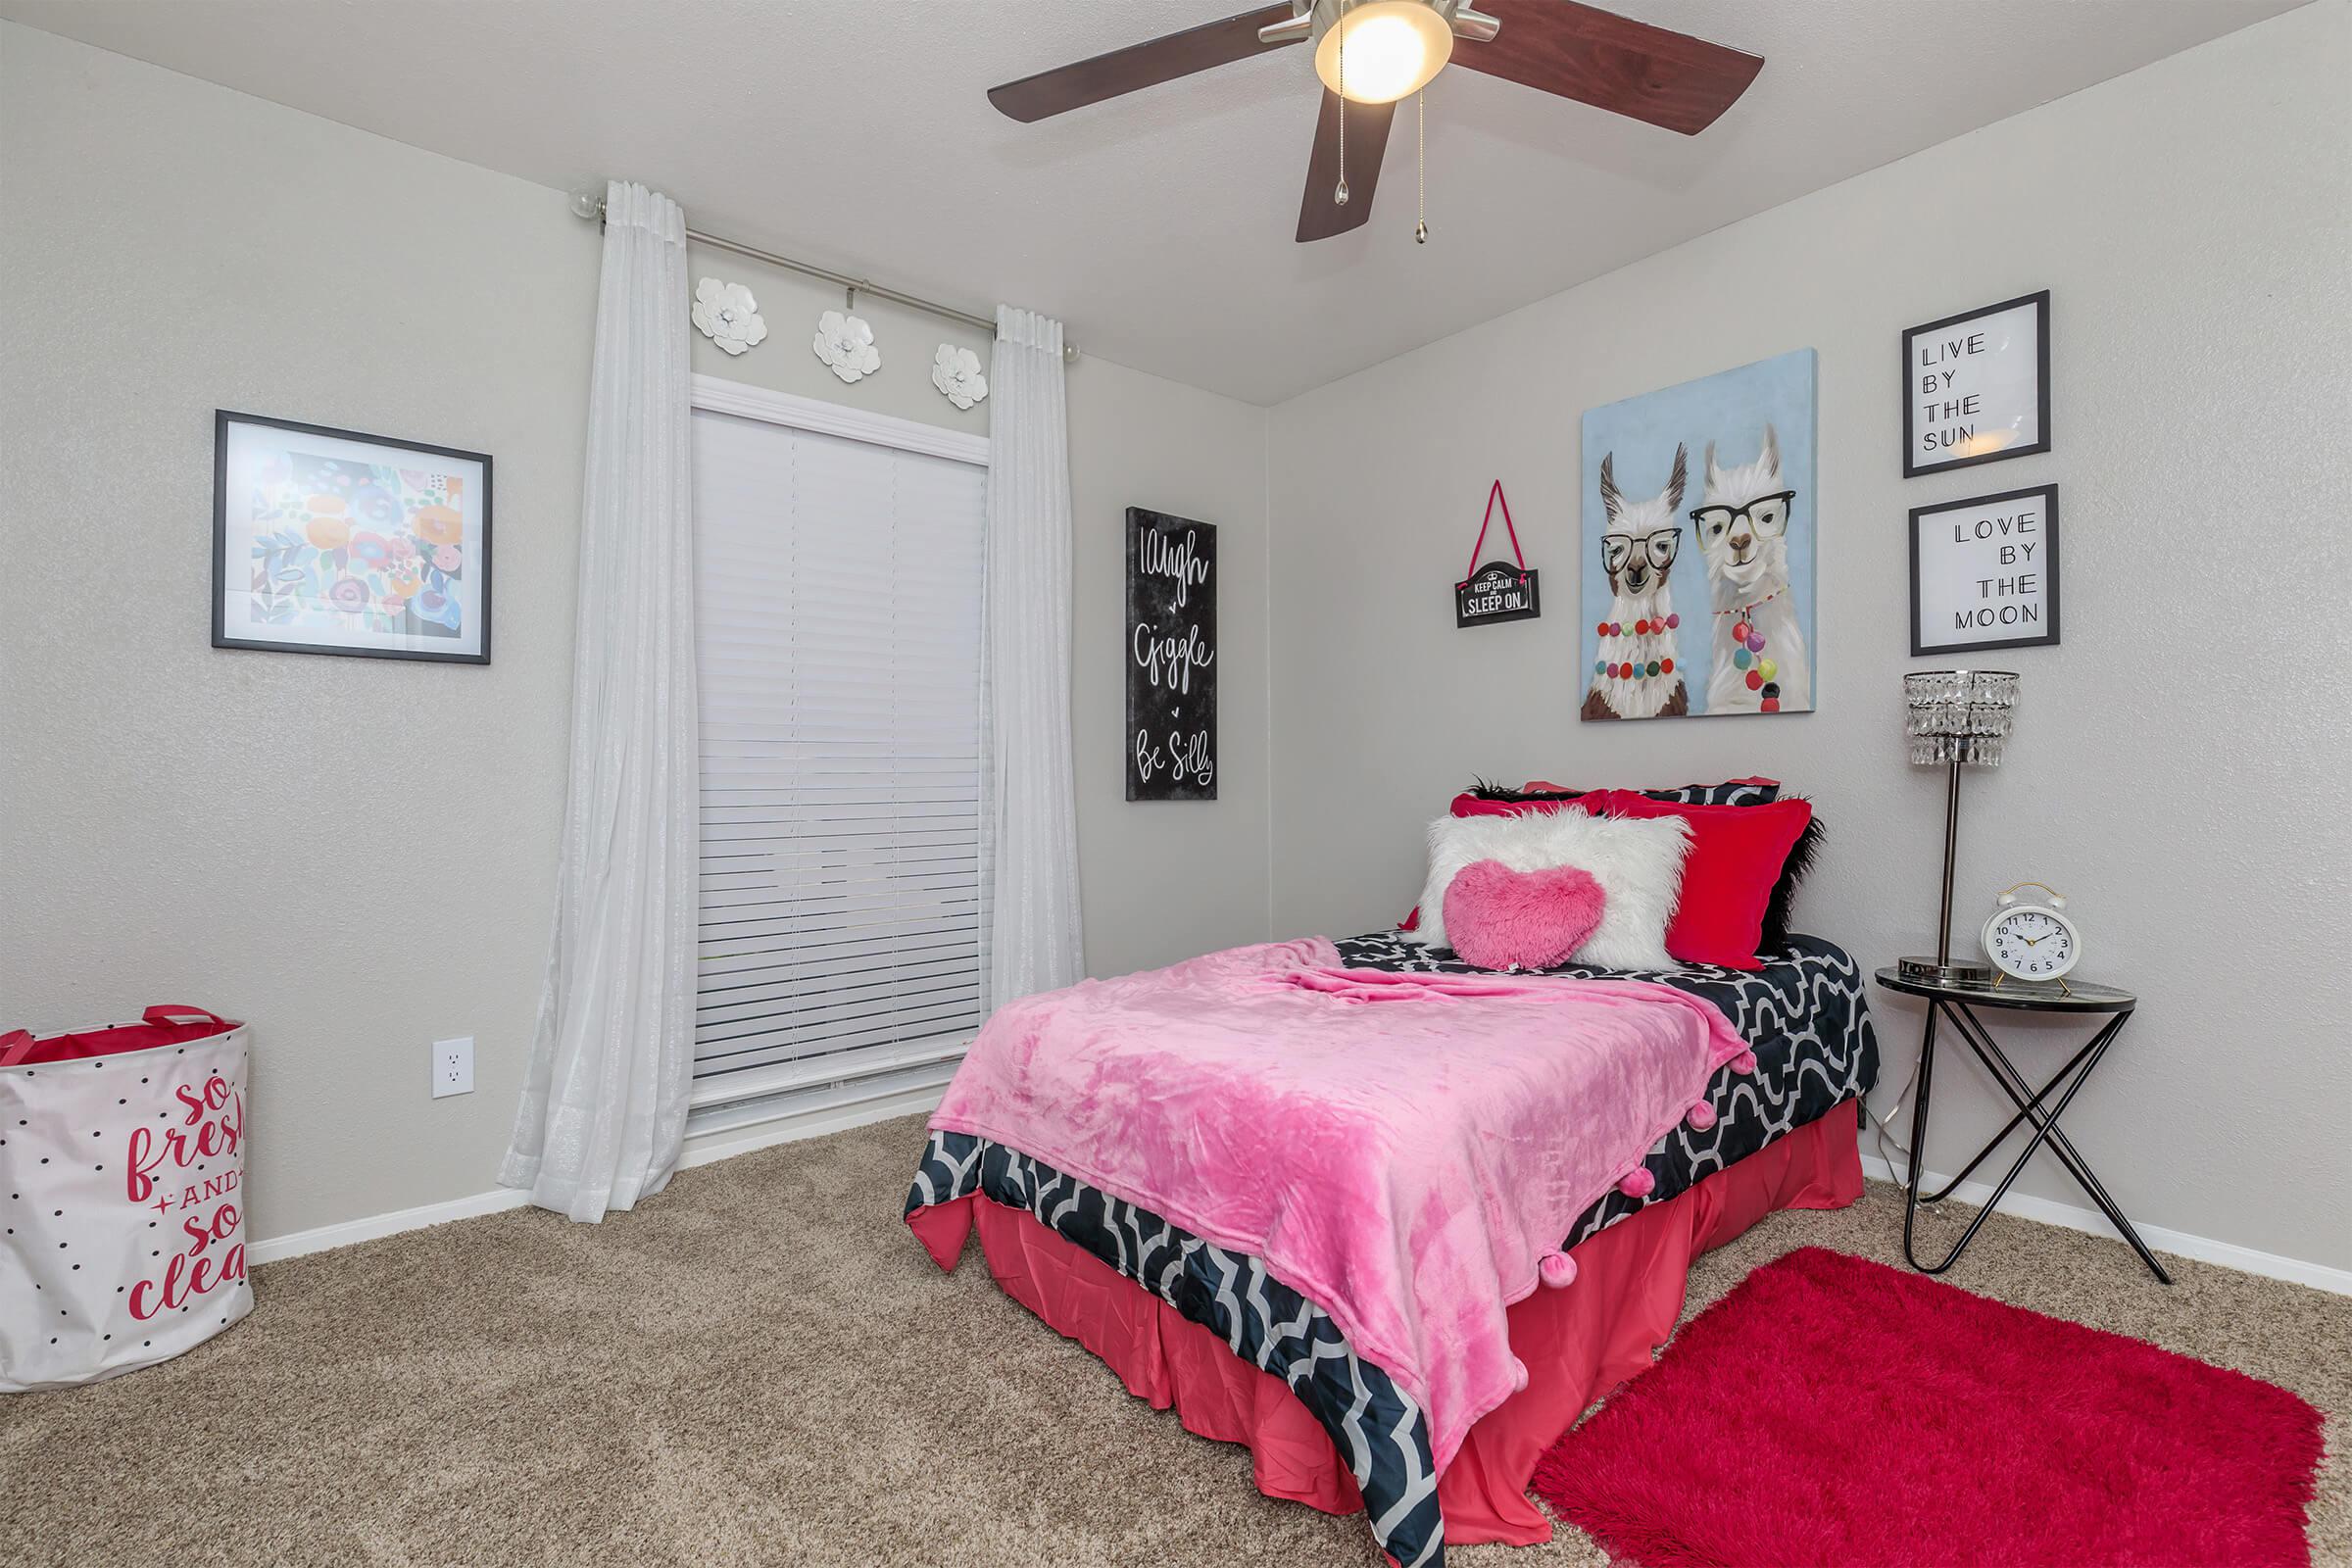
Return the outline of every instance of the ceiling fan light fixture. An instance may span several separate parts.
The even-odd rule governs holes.
[[[1316,42],[1315,66],[1318,78],[1334,92],[1356,103],[1385,104],[1404,98],[1427,84],[1449,60],[1453,41],[1452,26],[1434,0],[1361,0],[1344,7]]]

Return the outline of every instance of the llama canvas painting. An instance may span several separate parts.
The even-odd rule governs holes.
[[[1677,717],[1694,714],[1799,712],[1815,706],[1816,356],[1807,348],[1589,411],[1583,416],[1582,586],[1583,719]]]

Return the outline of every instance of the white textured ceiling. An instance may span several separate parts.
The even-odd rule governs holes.
[[[1257,403],[1276,402],[1756,212],[2279,12],[2298,0],[1624,0],[1624,13],[1764,55],[1763,74],[1714,128],[1689,139],[1468,71],[1445,72],[1428,93],[1429,245],[1414,245],[1412,119],[1400,113],[1370,224],[1308,247],[1292,240],[1318,97],[1308,50],[1286,49],[1028,126],[1001,118],[984,99],[991,84],[1246,8],[1250,0],[0,0],[0,15],[559,189],[618,175],[676,195],[695,227],[792,253],[978,311],[1003,298],[1061,317],[1092,354]]]

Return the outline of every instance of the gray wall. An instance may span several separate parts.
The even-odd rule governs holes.
[[[1116,974],[1269,937],[1268,831],[1266,411],[1091,359],[1074,367],[1069,386],[1074,523],[1074,748],[1087,967],[1092,974]],[[1128,802],[1124,799],[1124,511],[1136,505],[1218,524],[1219,798],[1214,803]]]
[[[567,732],[577,508],[599,241],[557,193],[43,33],[0,22],[0,306],[6,309],[0,508],[0,1027],[57,1028],[128,1015],[150,1001],[204,1002],[254,1023],[251,1234],[266,1237],[477,1193],[493,1185],[528,1050],[547,940]],[[1089,359],[1070,378],[1081,661],[1075,694],[1090,963],[1117,969],[1265,935],[1263,617],[1265,412]],[[217,406],[492,452],[496,461],[495,662],[482,668],[212,650],[209,639],[212,412]],[[1227,800],[1208,808],[1128,808],[1105,765],[1121,728],[1120,688],[1105,674],[1123,584],[1119,510],[1155,505],[1225,524]],[[861,299],[885,351],[881,372],[845,388],[807,348],[831,290],[730,256],[695,254],[691,272],[751,284],[771,337],[738,360],[696,338],[697,369],[979,431],[988,406],[958,415],[927,379],[936,343],[986,340],[931,318]],[[435,1102],[427,1095],[427,1043],[461,1033],[477,1038],[476,1094]]]
[[[254,1023],[250,1233],[261,1238],[487,1189],[514,1113],[546,954],[567,730],[576,528],[599,239],[543,189],[20,26],[0,23],[0,132],[9,221],[0,230],[7,312],[5,559],[1,574],[0,1016],[40,1029],[133,1015],[150,1001],[199,1002]],[[481,667],[211,649],[213,411],[219,407],[482,451],[494,455],[494,662]],[[466,1033],[477,1038],[476,1093],[428,1099],[428,1043]]]
[[[2023,671],[2023,711],[2007,766],[1968,777],[1956,910],[1970,937],[2000,886],[2036,876],[2070,893],[2085,936],[2082,975],[2136,988],[2143,1007],[2067,1122],[2128,1210],[2150,1222],[2336,1267],[2352,1265],[2352,1145],[2342,1134],[2352,1064],[2337,984],[2352,938],[2345,691],[2352,669],[2342,598],[2352,454],[2337,430],[2352,396],[2352,154],[2343,85],[2352,78],[2352,12],[2328,0],[1817,193],[1279,407],[1273,420],[1274,727],[1275,930],[1362,930],[1400,916],[1419,887],[1418,826],[1473,774],[1663,785],[1763,770],[1819,802],[1830,843],[1798,912],[1872,966],[1934,945],[1942,776],[1904,762],[1898,679],[1907,659],[1906,509],[2053,479],[2062,485],[2065,644],[1978,661]],[[1579,418],[1584,409],[1806,345],[1820,350],[1819,706],[1812,715],[1580,726],[1577,626]],[[2054,292],[2054,453],[1915,481],[1901,478],[1897,336],[1903,327],[2046,286]],[[1447,596],[1497,475],[1549,595],[1541,620],[1457,633]],[[1996,1127],[1992,1086],[1954,1061],[1937,1078],[1940,1168]],[[1892,1091],[1916,1053],[1918,1011],[1877,1003]],[[2037,1161],[2027,1190],[2082,1204],[2063,1173]],[[2022,1048],[2030,1068],[2054,1068],[2067,1029]]]

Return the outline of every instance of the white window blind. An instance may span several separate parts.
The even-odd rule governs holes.
[[[698,408],[693,420],[702,802],[696,1103],[827,1087],[952,1058],[984,1015],[980,635],[986,469],[967,462]]]

